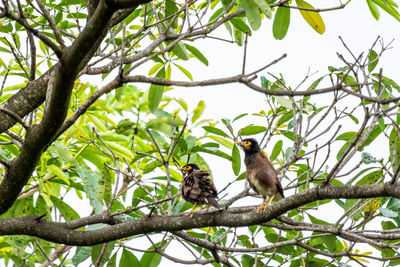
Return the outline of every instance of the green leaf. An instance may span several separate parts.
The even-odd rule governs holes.
[[[324,78],[326,76],[323,76],[319,78],[312,83],[307,90],[308,91],[310,91],[316,89],[316,88],[319,84]]]
[[[187,44],[185,44],[185,46],[187,49],[188,50],[201,62],[207,66],[208,66],[208,61],[206,57],[195,47]]]
[[[140,261],[141,266],[152,267],[156,267],[160,264],[162,257],[160,254],[156,253],[144,253]],[[128,266],[137,266],[132,264]],[[150,250],[154,249],[155,248],[151,247]]]
[[[174,65],[180,69],[185,75],[186,76],[192,81],[193,81],[193,78],[191,74],[188,70],[183,67],[179,65],[174,63]]]
[[[91,254],[92,258],[92,262],[94,266],[104,266],[105,263],[109,261],[109,258],[114,248],[115,242],[116,241],[112,241],[112,242],[100,244],[96,245],[92,247],[92,252]],[[95,265],[99,258],[103,249],[103,248],[105,245],[107,246],[101,260],[99,265]]]
[[[216,134],[224,137],[228,137],[229,139],[229,135],[225,133],[225,132],[220,129],[214,127],[208,126],[203,126],[202,128],[208,132]]]
[[[221,120],[228,129],[233,136],[234,134],[234,133],[233,129],[231,125],[231,121],[229,119],[225,118],[221,119]]]
[[[371,50],[368,56],[368,71],[371,72],[373,71],[378,63],[378,54],[373,50]]]
[[[325,26],[321,16],[320,16],[318,12],[311,11],[305,10],[299,10],[301,14],[306,21],[314,30],[320,34],[323,34],[325,31]],[[302,0],[296,0],[297,7],[301,7],[310,9],[314,9],[314,7],[310,4]]]
[[[270,81],[268,79],[267,80],[265,76],[261,76],[261,85],[263,88],[267,88],[268,90],[270,83]]]
[[[365,147],[369,145],[383,132],[380,126],[379,125],[375,125],[373,130],[372,130],[370,134],[364,143],[360,148],[359,150],[362,151]]]
[[[248,267],[255,266],[255,258],[247,254],[243,254],[242,257],[241,262],[243,267]]]
[[[248,113],[245,113],[241,114],[236,117],[231,121],[234,122],[239,119],[243,117],[248,115]]]
[[[362,185],[371,184],[375,184],[383,174],[383,171],[381,170],[376,170],[378,171],[374,171],[366,175],[357,182],[356,185]]]
[[[336,248],[337,242],[336,243],[337,239],[335,236],[325,236],[321,237],[321,238],[323,242],[326,246],[330,252],[334,252]]]
[[[161,101],[164,90],[164,86],[160,85],[152,84],[150,87],[148,97],[148,104],[150,112],[154,113],[158,107]],[[165,78],[165,69],[164,67],[160,69],[156,76],[156,77],[161,78]]]
[[[399,21],[400,21],[400,15],[398,11],[390,4],[390,1],[384,0],[371,0],[381,8],[392,16]]]
[[[241,5],[243,8],[245,12],[247,19],[249,22],[252,29],[255,30],[259,29],[261,25],[261,18],[259,10],[257,6],[253,0],[240,0]]]
[[[250,36],[251,30],[240,18],[233,18],[229,20],[231,22],[235,29],[239,30],[240,32],[244,33],[248,32]]]
[[[264,132],[267,130],[266,127],[262,126],[257,126],[249,125],[239,130],[239,134],[243,136],[254,135]]]
[[[355,132],[347,132],[345,133],[344,133],[338,136],[335,140],[339,140],[350,141],[354,138],[357,133]]]
[[[285,7],[280,6],[277,10],[275,16],[273,24],[273,35],[275,39],[281,40],[286,36],[290,22],[290,9]]]
[[[193,112],[192,121],[191,119],[192,123],[193,123],[199,119],[203,113],[205,108],[205,102],[202,100],[200,100],[197,106],[194,110]]]
[[[362,155],[362,162],[365,164],[369,164],[378,162],[380,160],[378,160],[369,153],[365,152],[363,152]]]
[[[272,17],[272,12],[270,7],[268,3],[264,0],[255,0],[255,2],[259,8],[265,15],[268,19],[271,19]]]
[[[270,156],[270,160],[273,161],[274,161],[282,150],[283,142],[282,140],[279,140],[275,145]]]
[[[233,143],[224,138],[219,136],[209,135],[208,137],[214,140],[220,144],[221,144],[227,148],[230,149],[232,149],[233,145]]]
[[[239,130],[239,134],[244,136],[253,135],[254,135],[265,132],[267,130],[266,127],[262,126],[257,126],[249,125]]]
[[[108,204],[111,198],[112,192],[112,179],[113,179],[110,172],[108,168],[103,168],[102,173],[99,180],[99,188],[97,192],[97,196],[99,200],[106,200],[104,201]]]
[[[307,214],[307,215],[312,223],[314,224],[321,225],[331,225],[331,224],[315,217],[309,214]]]
[[[116,142],[105,141],[105,142],[113,151],[116,155],[118,157],[127,159],[128,161],[132,160],[133,156],[133,153],[128,149],[120,144]]]
[[[114,253],[112,257],[108,260],[107,265],[107,267],[116,267],[117,253],[118,252]]]
[[[59,178],[63,180],[65,183],[69,185],[70,184],[68,176],[64,173],[62,169],[55,165],[47,165],[47,168],[54,174]]]
[[[237,146],[233,146],[232,151],[232,168],[235,175],[238,175],[240,173],[241,165],[241,161],[239,149],[238,150]]]
[[[15,208],[14,215],[16,217],[23,217],[29,215],[31,215],[34,208],[33,205],[33,199],[31,195],[30,197],[18,200],[16,200],[14,204]]]
[[[239,46],[243,46],[244,34],[244,33],[240,31],[235,28],[233,29],[235,41],[238,45]]]
[[[164,66],[164,63],[162,62],[155,64],[149,71],[148,75],[152,75],[157,71],[163,66]]]
[[[166,2],[165,0],[165,7],[166,17],[169,17],[176,13],[179,9],[174,1],[167,0]],[[171,25],[172,28],[175,29],[178,27],[178,18],[175,18],[173,17],[168,20],[169,22],[173,19],[174,19],[173,23]]]
[[[368,7],[371,13],[376,20],[379,20],[380,14],[379,10],[375,3],[371,0],[366,0]]]
[[[387,208],[394,211],[399,212],[400,212],[400,199],[392,197],[391,197],[388,202],[387,204]]]
[[[129,267],[133,266],[137,267],[146,266],[148,265],[142,265],[141,261],[140,263],[139,261],[135,255],[126,249],[123,249],[122,255],[119,263],[119,267]],[[147,254],[146,252],[145,254]]]
[[[218,17],[224,12],[225,8],[223,7],[220,8],[213,13],[210,17],[208,21],[208,24],[212,25],[213,24],[218,21],[216,20],[214,20]]]
[[[194,146],[191,151],[194,152],[202,152],[218,156],[226,159],[230,161],[232,160],[231,156],[230,156],[224,152],[223,152],[219,150],[212,150],[204,147],[198,146]]]
[[[2,25],[3,23],[0,24],[0,32],[9,33],[13,31],[13,28],[11,23],[10,22],[5,25]]]
[[[88,194],[89,198],[90,205],[94,208],[96,214],[97,214],[101,213],[103,209],[103,205],[100,202],[97,196],[98,187],[99,174],[91,170],[88,166],[82,166],[76,169],[79,175],[83,182],[85,192]]]
[[[72,258],[72,262],[74,266],[77,266],[88,258],[90,257],[92,248],[89,246],[85,246],[87,247],[78,247],[76,252],[74,256]]]
[[[238,181],[246,179],[246,172],[241,173],[238,177],[237,177],[235,181]]]
[[[283,107],[290,110],[292,109],[292,102],[291,100],[284,97],[278,96],[275,97],[278,103]]]
[[[385,217],[390,218],[394,218],[398,217],[398,213],[388,209],[380,207],[379,210],[382,214]]]
[[[189,58],[189,56],[184,44],[182,43],[184,42],[178,42],[171,50],[176,56],[183,60],[188,60]]]
[[[66,203],[62,200],[56,197],[52,196],[51,195],[51,200],[56,208],[58,209],[61,215],[65,220],[65,221],[69,221],[74,220],[80,218],[79,214],[72,208]]]

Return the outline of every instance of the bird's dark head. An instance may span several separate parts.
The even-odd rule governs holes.
[[[244,139],[240,142],[234,142],[237,144],[243,149],[245,153],[255,153],[260,151],[260,148],[258,143],[256,139],[252,138],[246,138],[248,139]]]
[[[186,173],[189,174],[193,172],[193,170],[199,170],[200,168],[195,164],[188,164],[180,168],[178,168],[178,170],[182,170]]]

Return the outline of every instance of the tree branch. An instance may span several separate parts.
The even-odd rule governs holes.
[[[53,242],[69,245],[88,246],[103,243],[133,235],[163,231],[175,232],[187,229],[215,226],[238,227],[260,224],[265,223],[288,211],[317,200],[343,198],[360,198],[390,196],[400,198],[400,185],[396,184],[385,183],[381,184],[358,186],[330,186],[318,187],[303,191],[299,193],[283,199],[270,206],[265,213],[256,213],[252,212],[253,207],[236,208],[228,211],[222,210],[202,214],[195,212],[192,217],[179,215],[163,216],[152,215],[151,217],[146,216],[135,220],[124,222],[114,225],[96,230],[88,231],[75,231],[66,226],[71,224],[70,222],[60,223],[48,222],[42,219],[37,221],[37,216],[32,216],[0,220],[0,235],[13,235],[18,234],[34,236]],[[378,243],[384,247],[391,245],[387,245]],[[360,242],[366,242],[369,240],[365,239]],[[102,218],[107,219],[108,215]]]

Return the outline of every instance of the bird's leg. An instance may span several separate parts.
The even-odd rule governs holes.
[[[208,205],[206,211],[206,213],[209,211],[210,205]]]
[[[188,214],[185,214],[185,216],[189,216],[192,217],[192,213],[196,206],[197,202],[195,202],[192,208]]]
[[[261,210],[266,199],[266,197],[263,197],[263,200],[261,204],[257,209],[253,210],[255,212],[259,213]]]
[[[268,207],[269,207],[271,203],[274,198],[274,195],[272,195],[267,203],[264,208],[264,213]]]

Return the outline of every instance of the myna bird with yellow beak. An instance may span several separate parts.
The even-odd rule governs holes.
[[[216,208],[220,208],[219,204],[217,203],[216,199],[218,199],[217,195],[217,191],[215,186],[210,178],[210,174],[206,171],[201,169],[195,164],[187,164],[178,170],[183,170],[187,175],[183,177],[181,186],[180,191],[182,198],[188,202],[194,204],[193,207],[187,216],[192,216],[192,213],[197,204],[206,204],[211,205]]]
[[[271,203],[274,198],[277,200],[284,198],[283,189],[275,169],[267,157],[265,156],[256,140],[252,138],[248,138],[236,143],[244,150],[245,156],[244,162],[246,166],[246,176],[249,183],[252,189],[263,197],[263,201],[259,207],[253,211],[260,212],[262,208],[264,212]],[[263,209],[263,207],[267,196],[271,196],[269,200],[265,205]]]

